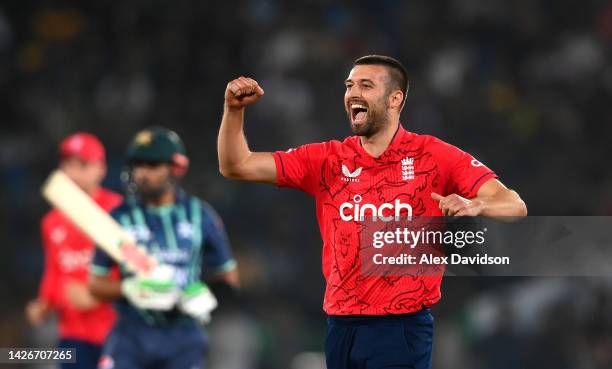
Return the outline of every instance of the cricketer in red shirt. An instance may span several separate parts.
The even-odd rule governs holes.
[[[398,60],[385,56],[371,55],[356,60],[345,82],[345,107],[354,136],[338,141],[309,144],[285,151],[269,152],[251,152],[244,134],[245,107],[256,102],[264,95],[263,89],[251,78],[241,77],[228,83],[225,93],[225,106],[218,139],[220,172],[227,178],[267,183],[302,190],[315,198],[317,217],[323,242],[323,273],[327,283],[323,307],[329,316],[326,343],[327,369],[378,368],[399,368],[430,369],[434,320],[428,308],[440,299],[441,275],[396,276],[392,278],[381,276],[364,276],[360,268],[360,234],[363,224],[361,216],[375,214],[381,219],[396,216],[484,216],[494,218],[521,217],[526,215],[526,206],[517,193],[505,187],[497,178],[496,174],[469,154],[436,138],[405,131],[399,120],[408,88],[407,72]],[[290,93],[286,103],[291,103]]]
[[[377,158],[370,156],[361,145],[358,136],[349,137],[342,142],[332,141],[305,145],[288,151],[279,151],[274,154],[278,185],[302,190],[315,198],[318,223],[323,242],[323,273],[327,282],[324,304],[324,311],[330,315],[374,315],[411,313],[432,305],[440,299],[440,287],[442,276],[402,276],[395,278],[384,278],[380,276],[362,276],[359,256],[361,224],[358,219],[364,215],[377,214],[384,216],[394,215],[397,209],[400,216],[443,216],[438,203],[431,197],[430,193],[455,193],[468,199],[474,198],[482,185],[492,178],[497,178],[495,173],[468,154],[453,146],[431,136],[415,134],[407,131],[400,125],[386,150]]]
[[[115,313],[110,303],[100,303],[90,295],[87,286],[89,266],[95,250],[95,244],[56,209],[52,209],[44,216],[41,226],[45,257],[45,264],[38,297],[27,305],[26,314],[31,323],[37,325],[45,321],[52,311],[58,314],[60,340],[74,340],[99,346],[103,343],[115,320]],[[99,186],[106,172],[104,147],[96,137],[87,133],[76,133],[65,138],[60,145],[60,168],[78,185],[90,195],[102,208],[109,211],[121,203],[122,196]],[[84,362],[86,356],[79,352],[79,362]],[[91,358],[92,368],[96,366],[97,358]]]

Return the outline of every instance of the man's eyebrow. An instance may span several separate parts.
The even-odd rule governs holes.
[[[357,82],[362,82],[360,83],[368,82],[372,84],[376,84],[375,83],[373,80],[367,79],[358,79]],[[351,79],[349,78],[345,80],[345,84],[350,82],[351,83],[355,82]]]

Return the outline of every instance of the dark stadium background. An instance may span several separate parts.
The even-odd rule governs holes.
[[[612,3],[604,0],[556,0],[338,1],[311,0],[165,1],[39,1],[3,0],[0,4],[0,244],[0,347],[48,346],[54,342],[52,323],[39,331],[30,328],[23,318],[24,303],[35,295],[43,263],[37,223],[48,208],[39,195],[39,186],[57,161],[57,143],[64,136],[79,129],[95,133],[107,144],[110,171],[107,186],[120,189],[118,177],[128,139],[139,129],[156,123],[176,130],[186,142],[193,166],[183,185],[210,202],[223,216],[241,267],[244,292],[237,300],[220,289],[222,304],[211,328],[211,368],[319,369],[325,329],[321,306],[324,284],[320,267],[321,245],[311,198],[295,191],[225,180],[218,174],[215,144],[226,82],[242,74],[256,78],[266,90],[265,99],[247,111],[247,133],[253,150],[284,149],[304,143],[343,137],[350,134],[342,103],[343,81],[355,57],[372,53],[392,54],[406,64],[412,84],[402,119],[407,130],[436,135],[468,151],[499,173],[503,181],[523,195],[531,215],[612,215]],[[443,301],[435,308],[436,328],[433,368],[553,368],[584,369],[612,367],[612,280],[608,278],[450,278],[443,283]]]

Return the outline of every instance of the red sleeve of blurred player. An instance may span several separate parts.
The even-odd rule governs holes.
[[[62,237],[59,234],[53,235],[53,232],[62,232],[62,228],[56,228],[53,224],[53,218],[50,212],[42,221],[41,229],[44,254],[44,269],[39,291],[39,298],[54,308],[58,309],[66,303],[62,290],[62,285],[60,281],[60,272],[58,262],[58,249],[54,244],[53,237]]]
[[[121,195],[109,190],[104,188],[100,188],[100,189],[94,198],[97,203],[105,210],[109,213],[111,211],[122,203],[123,199]]]
[[[468,199],[476,197],[479,188],[489,179],[498,177],[492,170],[477,160],[471,155],[454,146],[439,140],[438,154],[445,159],[440,161],[447,166],[445,171],[448,176],[447,180],[446,195],[454,193]]]
[[[277,171],[277,185],[281,187],[289,187],[298,189],[308,193],[314,195],[320,174],[320,163],[325,154],[325,143],[314,143],[301,146],[297,148],[284,151],[278,151],[274,153],[274,157]]]

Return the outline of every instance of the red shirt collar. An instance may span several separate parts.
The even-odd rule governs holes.
[[[356,140],[358,148],[363,155],[365,157],[378,162],[384,161],[393,160],[397,157],[398,151],[402,144],[406,142],[411,134],[410,132],[404,129],[402,123],[400,122],[394,135],[389,145],[381,155],[377,158],[373,157],[365,151],[363,147],[359,136],[354,136]]]

